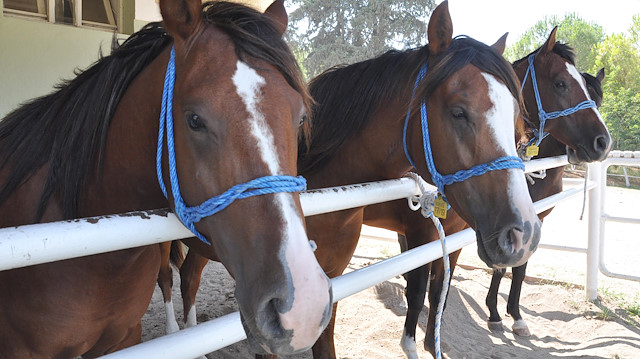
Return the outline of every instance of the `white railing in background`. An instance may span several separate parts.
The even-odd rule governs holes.
[[[600,226],[598,234],[598,267],[601,273],[607,276],[622,279],[636,281],[640,281],[640,276],[636,276],[628,274],[612,272],[606,266],[604,261],[605,235],[606,222],[614,222],[623,223],[640,224],[640,217],[623,217],[613,216],[605,212],[607,179],[607,170],[609,166],[616,165],[636,167],[640,168],[640,151],[612,151],[607,159],[598,165],[602,166],[599,183],[600,187],[600,195],[599,212],[600,216],[598,225]],[[634,213],[636,216],[640,216],[640,210]],[[629,186],[627,178],[627,187]]]
[[[163,242],[170,240],[191,237],[190,232],[184,228],[173,214],[163,210],[156,210],[106,216],[93,218],[0,229],[0,270],[8,269]],[[193,358],[222,348],[246,338],[245,334],[236,312],[179,332],[149,341],[109,355],[104,358]],[[304,214],[308,216],[408,197],[419,193],[413,178],[400,179],[301,192],[301,202]],[[435,242],[414,249],[380,262],[333,279],[334,301],[338,300],[442,257],[442,250],[439,243]],[[587,252],[587,293],[590,299],[597,298],[597,277],[600,247],[602,182],[600,172],[602,164],[592,164],[589,168],[589,175],[593,180],[586,185],[590,196],[588,249],[581,250]],[[583,193],[583,188],[571,188],[563,192],[537,202],[535,206],[538,213],[554,206],[561,201]],[[476,234],[469,229],[446,237],[448,250],[452,252],[474,242]],[[531,161],[526,164],[526,172],[567,165],[566,155],[552,158]]]

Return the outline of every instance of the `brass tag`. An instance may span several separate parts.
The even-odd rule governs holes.
[[[443,200],[441,196],[440,196],[435,199],[434,204],[434,215],[439,218],[444,219],[446,219],[447,211],[447,203]]]

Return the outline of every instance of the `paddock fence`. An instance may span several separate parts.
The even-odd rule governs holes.
[[[4,270],[32,265],[187,238],[193,236],[169,210],[143,211],[58,222],[29,225],[0,229],[0,270]],[[223,348],[246,338],[238,313],[237,312],[107,355],[102,358],[194,358]],[[399,199],[419,194],[419,188],[413,179],[402,178],[392,180],[313,190],[300,193],[304,216],[308,216]],[[442,249],[439,243],[433,242],[333,279],[334,302],[442,257]],[[563,201],[587,192],[589,199],[589,225],[587,255],[587,276],[586,293],[591,300],[597,298],[597,278],[600,259],[601,232],[602,210],[603,188],[601,171],[603,164],[589,164],[589,179],[583,188],[570,188],[562,192],[539,201],[534,204],[538,213],[550,208]],[[449,253],[475,242],[475,233],[470,229],[446,237]],[[563,166],[568,163],[565,155],[526,162],[526,172]]]

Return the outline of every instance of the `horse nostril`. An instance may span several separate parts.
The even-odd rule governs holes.
[[[520,251],[523,247],[523,232],[520,228],[516,227],[512,227],[504,232],[500,239],[500,244],[505,253],[509,255],[515,254]]]
[[[256,323],[261,335],[268,340],[281,339],[284,335],[284,329],[281,322],[278,307],[280,306],[281,300],[277,298],[274,298],[265,302],[263,307],[259,311],[256,316]]]
[[[594,143],[594,150],[599,153],[605,152],[608,149],[610,140],[609,136],[604,135],[600,135],[595,138]]]

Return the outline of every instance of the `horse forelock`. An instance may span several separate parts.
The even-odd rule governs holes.
[[[292,88],[302,96],[304,106],[308,115],[307,120],[303,124],[303,131],[307,132],[311,124],[311,107],[313,102],[300,68],[293,54],[279,32],[271,17],[245,6],[230,2],[217,1],[203,3],[204,19],[205,23],[213,25],[227,34],[235,46],[236,54],[240,60],[251,63],[250,58],[263,61],[276,68]]]
[[[416,98],[428,99],[440,85],[452,75],[461,69],[465,66],[470,64],[476,67],[480,71],[494,76],[505,85],[511,94],[517,100],[521,112],[524,108],[524,102],[519,89],[519,82],[511,65],[499,54],[489,46],[471,38],[464,36],[455,37],[450,47],[442,54],[435,59],[434,63],[430,63],[425,78],[419,85],[416,90]],[[412,106],[412,113],[417,113],[420,104],[417,100]]]

